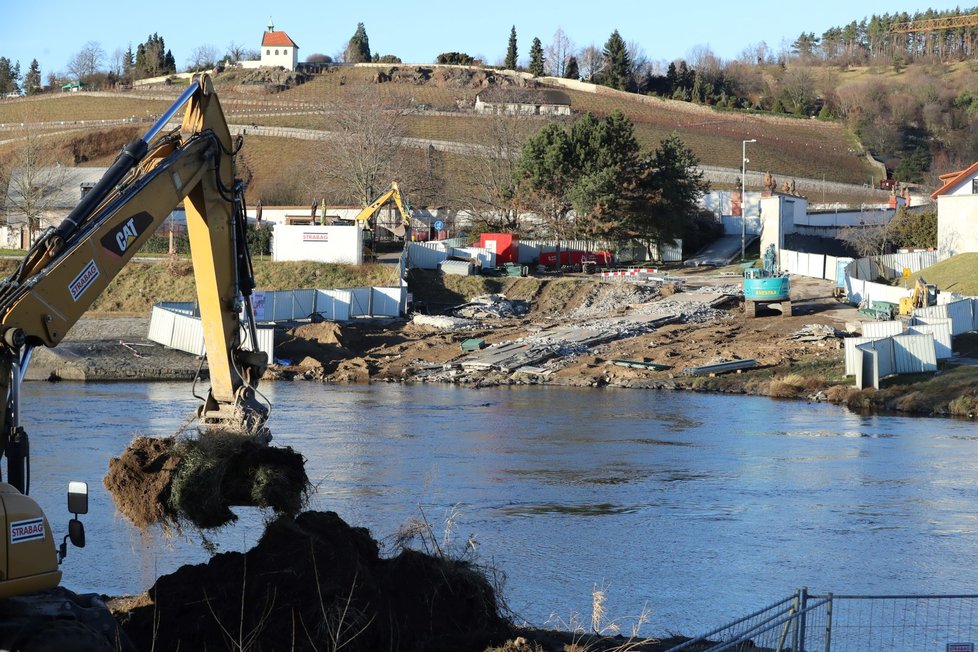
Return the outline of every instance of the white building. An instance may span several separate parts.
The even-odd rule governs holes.
[[[968,169],[941,176],[944,185],[932,194],[931,198],[938,202],[938,251],[941,256],[949,256],[969,252],[978,252],[978,162],[974,162]]]
[[[292,71],[296,70],[298,63],[298,45],[283,31],[276,31],[271,20],[268,26],[268,31],[264,31],[260,52],[260,67],[281,67]]]
[[[534,115],[556,115],[565,116],[571,114],[571,99],[564,91],[549,89],[525,89],[492,87],[479,93],[476,98],[475,105],[475,112],[491,114],[492,113]]]

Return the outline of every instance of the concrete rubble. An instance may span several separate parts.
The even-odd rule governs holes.
[[[702,323],[730,318],[729,313],[715,306],[729,302],[736,293],[736,288],[716,287],[675,293],[664,297],[658,284],[623,284],[612,289],[595,287],[570,314],[567,321],[540,327],[528,326],[532,332],[520,338],[494,344],[486,348],[469,352],[440,367],[415,370],[421,380],[458,382],[494,372],[542,377],[548,375],[576,357],[596,353],[602,344],[651,332],[667,324],[678,322]],[[479,298],[454,311],[455,316],[448,320],[458,320],[461,315],[475,319],[502,318],[521,315],[519,303],[511,302],[500,294]],[[429,316],[422,322],[434,326]],[[447,320],[446,325],[458,322]]]

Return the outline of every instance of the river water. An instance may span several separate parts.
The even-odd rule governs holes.
[[[317,487],[310,508],[335,511],[352,525],[368,527],[376,539],[389,544],[398,527],[424,513],[441,537],[446,519],[453,521],[447,546],[460,553],[472,537],[480,560],[505,573],[504,595],[515,614],[533,624],[565,624],[590,615],[592,589],[606,589],[608,615],[626,627],[645,606],[652,614],[646,633],[699,633],[785,596],[800,587],[843,593],[965,593],[978,587],[978,426],[971,422],[852,414],[834,406],[698,393],[529,387],[470,390],[447,386],[327,386],[310,383],[263,385],[274,409],[269,423],[277,444],[295,447],[307,457],[307,472]],[[142,591],[159,575],[208,558],[198,538],[141,534],[117,513],[101,482],[110,456],[119,454],[135,434],[170,435],[197,404],[186,383],[80,384],[27,383],[24,424],[32,437],[32,493],[48,514],[56,533],[64,533],[67,519],[63,495],[69,479],[88,481],[91,493],[87,548],[71,550],[64,566],[66,587],[118,595]],[[248,550],[262,533],[263,515],[256,509],[239,509],[239,522],[211,536],[221,550]]]

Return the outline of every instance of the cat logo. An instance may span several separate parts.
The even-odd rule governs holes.
[[[104,249],[113,257],[121,258],[124,253],[131,248],[138,239],[153,222],[152,216],[144,211],[134,215],[104,236],[100,241]]]

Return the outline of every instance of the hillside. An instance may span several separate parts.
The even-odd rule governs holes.
[[[492,71],[456,67],[402,66],[336,67],[297,86],[293,81],[275,85],[273,93],[261,84],[243,83],[240,72],[217,74],[215,80],[229,123],[247,126],[285,127],[331,132],[337,129],[337,112],[356,111],[356,106],[393,106],[411,110],[402,123],[407,138],[480,146],[492,146],[492,117],[475,114],[472,108],[477,92],[491,85],[520,86],[538,83]],[[588,111],[602,117],[618,109],[631,119],[642,147],[652,148],[675,130],[704,165],[740,169],[742,140],[756,138],[749,151],[752,171],[771,171],[778,179],[813,178],[863,185],[874,171],[857,152],[858,146],[841,123],[720,110],[694,104],[624,93],[582,84],[597,93],[565,88],[576,116]],[[270,203],[307,203],[310,197],[327,197],[336,204],[350,201],[326,176],[322,165],[340,155],[329,141],[250,135],[246,140],[241,159],[251,198]],[[146,122],[163,110],[180,89],[173,85],[122,94],[110,93],[48,94],[0,104],[0,124],[33,120],[36,128],[85,131],[103,128],[102,123],[77,123],[78,119]],[[416,147],[405,149],[402,179],[412,180],[412,199],[443,206],[470,192],[472,156],[450,151],[429,151]],[[524,116],[522,127],[530,131],[540,128],[549,118]],[[87,164],[107,164],[115,153],[89,157]],[[16,130],[0,127],[0,139]]]
[[[957,293],[966,296],[978,296],[978,253],[967,253],[954,256],[920,272],[912,278],[923,277],[927,283],[935,284],[941,291]]]

